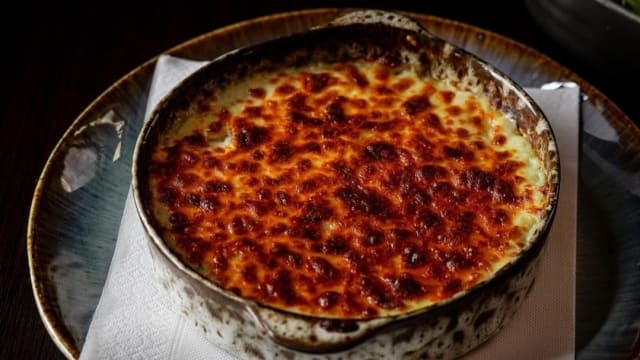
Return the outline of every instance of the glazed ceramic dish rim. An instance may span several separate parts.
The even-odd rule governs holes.
[[[60,158],[60,151],[78,129],[91,119],[87,117],[99,108],[109,104],[106,99],[118,89],[140,77],[150,76],[150,69],[158,57],[154,57],[131,71],[113,84],[93,101],[75,118],[52,151],[37,182],[30,211],[27,232],[27,246],[30,276],[33,293],[40,316],[53,341],[67,358],[73,359],[77,358],[80,350],[70,334],[69,330],[64,324],[64,318],[55,310],[45,309],[50,305],[44,291],[48,280],[38,273],[43,272],[42,265],[35,260],[34,245],[41,241],[36,232],[36,220],[41,212],[40,199],[47,196],[42,192],[46,184],[56,180],[51,177],[53,163]],[[599,107],[598,112],[604,116],[607,123],[621,133],[621,144],[640,143],[640,129],[610,100],[598,90],[571,71],[547,56],[521,43],[491,31],[457,21],[424,14],[399,11],[423,23],[432,22],[449,30],[462,29],[497,40],[501,45],[514,46],[524,57],[540,60],[546,70],[559,78],[577,82],[589,97],[589,101]],[[288,12],[264,16],[235,23],[209,32],[184,42],[165,53],[188,57],[189,51],[205,44],[208,39],[264,22],[285,20],[303,16],[318,17],[342,13],[348,9],[332,8],[322,8]],[[638,342],[632,343],[633,353],[638,354]]]
[[[396,13],[365,10],[347,14],[329,23],[328,27],[322,26],[310,30],[243,48],[233,50],[218,57],[183,80],[168,93],[157,105],[146,119],[135,146],[132,164],[132,186],[137,212],[150,239],[165,257],[192,280],[200,282],[211,290],[254,309],[265,308],[294,317],[324,319],[320,316],[312,316],[275,308],[259,302],[244,298],[216,285],[212,281],[189,267],[171,250],[157,231],[152,220],[148,202],[142,196],[148,180],[143,163],[149,159],[149,155],[158,138],[167,128],[168,122],[162,116],[169,116],[175,109],[171,108],[174,98],[181,98],[192,89],[195,83],[200,85],[209,83],[208,75],[212,75],[220,64],[229,60],[242,59],[245,54],[256,52],[260,53],[270,46],[278,46],[284,42],[297,41],[316,34],[329,28],[345,31],[354,26],[387,26],[397,31],[410,31],[431,41],[441,41],[459,50],[457,46],[431,35],[416,23]],[[553,221],[560,189],[560,167],[557,142],[550,123],[535,101],[517,84],[506,75],[490,64],[463,50],[463,54],[481,65],[492,76],[490,81],[507,87],[526,104],[537,121],[535,129],[548,130],[549,147],[542,151],[550,155],[547,183],[550,187],[550,194],[546,197],[544,214],[526,246],[513,259],[479,283],[446,299],[427,306],[396,314],[352,320],[360,324],[366,324],[381,320],[386,321],[374,327],[374,332],[387,323],[408,319],[445,306],[468,295],[479,291],[511,274],[511,270],[530,260],[529,252],[537,253],[546,241],[548,230]],[[364,16],[371,15],[378,16],[372,21],[364,23]],[[339,22],[354,16],[356,20],[345,24]],[[386,21],[388,16],[395,16],[393,23]],[[410,23],[398,25],[396,20]],[[374,333],[367,333],[368,337]]]

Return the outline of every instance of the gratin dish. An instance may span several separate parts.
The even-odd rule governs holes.
[[[373,11],[360,11],[345,16],[324,27],[229,53],[213,61],[180,84],[158,106],[144,127],[135,150],[133,168],[133,188],[138,211],[148,236],[151,251],[162,286],[182,305],[183,310],[205,333],[211,341],[235,354],[251,358],[271,358],[279,355],[285,358],[319,357],[309,353],[321,353],[328,358],[451,358],[466,353],[491,337],[511,319],[533,285],[538,262],[555,209],[559,186],[559,165],[553,133],[543,114],[522,89],[491,66],[443,41],[432,36],[415,23],[395,14]],[[531,232],[529,240],[517,255],[490,277],[448,298],[428,306],[386,316],[372,316],[345,319],[306,315],[247,299],[208,280],[180,259],[159,235],[157,223],[150,208],[148,182],[150,175],[147,165],[151,162],[152,151],[160,136],[172,127],[173,115],[208,84],[224,86],[257,69],[275,66],[298,66],[306,61],[365,57],[370,48],[396,49],[400,54],[410,54],[403,60],[421,69],[427,69],[435,78],[446,78],[467,91],[487,97],[492,105],[514,121],[519,131],[529,142],[544,168],[546,195],[540,221]]]

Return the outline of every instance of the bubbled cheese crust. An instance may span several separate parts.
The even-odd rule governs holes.
[[[151,157],[149,182],[154,220],[169,247],[191,267],[221,287],[265,305],[306,315],[343,319],[369,318],[407,312],[446,300],[487,279],[522,252],[544,213],[544,168],[527,140],[521,136],[511,120],[490,106],[488,100],[418,75],[408,67],[397,67],[380,61],[363,61],[347,64],[323,64],[254,75],[209,96],[201,96],[177,116],[175,124],[161,138]]]

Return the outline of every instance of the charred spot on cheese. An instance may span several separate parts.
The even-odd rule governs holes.
[[[325,73],[303,73],[303,87],[308,91],[313,93],[317,93],[323,90],[329,83],[330,78],[329,74]]]
[[[365,158],[381,161],[392,161],[397,159],[398,155],[394,146],[386,142],[374,142],[366,146],[364,152]]]
[[[478,285],[511,261],[525,248],[545,206],[544,167],[528,141],[519,133],[513,120],[493,107],[489,100],[416,72],[397,52],[390,51],[351,63],[323,63],[256,73],[215,93],[193,99],[194,105],[176,115],[179,121],[159,140],[148,166],[152,213],[168,246],[191,267],[222,288],[271,307],[327,319],[323,327],[352,332],[351,319],[401,314],[449,299]]]
[[[427,110],[430,105],[429,99],[425,96],[414,96],[409,99],[405,101],[402,105],[405,111],[409,116],[413,116],[426,110]]]
[[[335,193],[336,197],[343,201],[344,204],[349,210],[380,218],[386,218],[392,215],[391,204],[389,200],[383,195],[374,190],[369,189],[359,186],[349,186],[340,188]]]
[[[250,124],[248,121],[243,121],[242,120],[234,122],[234,139],[238,147],[243,148],[252,148],[258,145],[266,140],[268,136],[268,130],[263,127]]]

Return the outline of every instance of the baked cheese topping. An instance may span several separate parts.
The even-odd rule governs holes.
[[[178,115],[172,130],[165,133],[153,151],[149,172],[150,200],[159,232],[172,250],[196,271],[224,289],[266,305],[306,315],[345,319],[368,318],[403,313],[446,300],[489,278],[520,253],[541,221],[546,195],[544,167],[527,140],[520,135],[512,120],[491,106],[488,100],[430,78],[421,78],[408,66],[363,60],[355,63],[323,64],[255,74],[216,93],[202,95]]]

